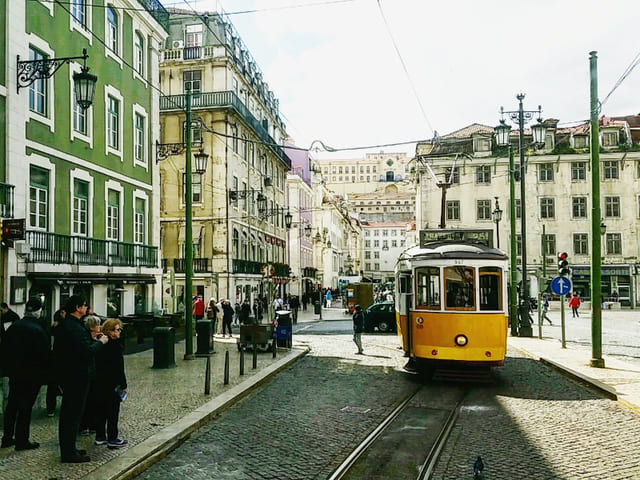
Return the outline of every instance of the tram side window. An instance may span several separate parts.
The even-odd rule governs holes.
[[[495,267],[484,267],[480,269],[479,276],[480,296],[480,310],[502,310],[502,287],[501,283],[502,269]]]
[[[416,280],[416,308],[423,308],[440,309],[440,272],[438,267],[417,268],[415,272]]]
[[[471,309],[475,308],[475,290],[474,286],[475,276],[474,269],[470,267],[458,266],[444,268],[444,274],[446,301],[446,307],[453,309]]]

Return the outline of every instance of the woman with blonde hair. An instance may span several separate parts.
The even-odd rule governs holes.
[[[123,352],[124,346],[120,336],[124,326],[119,319],[107,319],[102,326],[102,333],[108,337],[109,341],[96,357],[97,380],[96,385],[99,404],[97,411],[96,435],[95,444],[100,445],[107,444],[108,448],[113,449],[124,447],[128,442],[119,436],[118,427],[120,404],[126,396],[127,390],[127,383],[125,374]]]

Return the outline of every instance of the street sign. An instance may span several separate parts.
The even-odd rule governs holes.
[[[571,287],[571,282],[567,277],[558,276],[553,279],[551,283],[551,289],[554,294],[561,295],[566,295],[570,291]]]

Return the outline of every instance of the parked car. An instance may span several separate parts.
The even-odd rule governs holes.
[[[385,301],[385,302],[376,303],[368,307],[364,312],[364,326],[365,332],[373,332],[377,331],[382,332],[396,332],[396,319],[395,306],[394,302]]]

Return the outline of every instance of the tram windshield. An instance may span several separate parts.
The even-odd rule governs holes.
[[[502,310],[501,280],[502,270],[498,267],[483,267],[479,269],[480,310]]]
[[[475,273],[473,268],[462,266],[454,266],[444,268],[444,275],[446,302],[446,307],[453,309],[471,309],[475,308]]]

